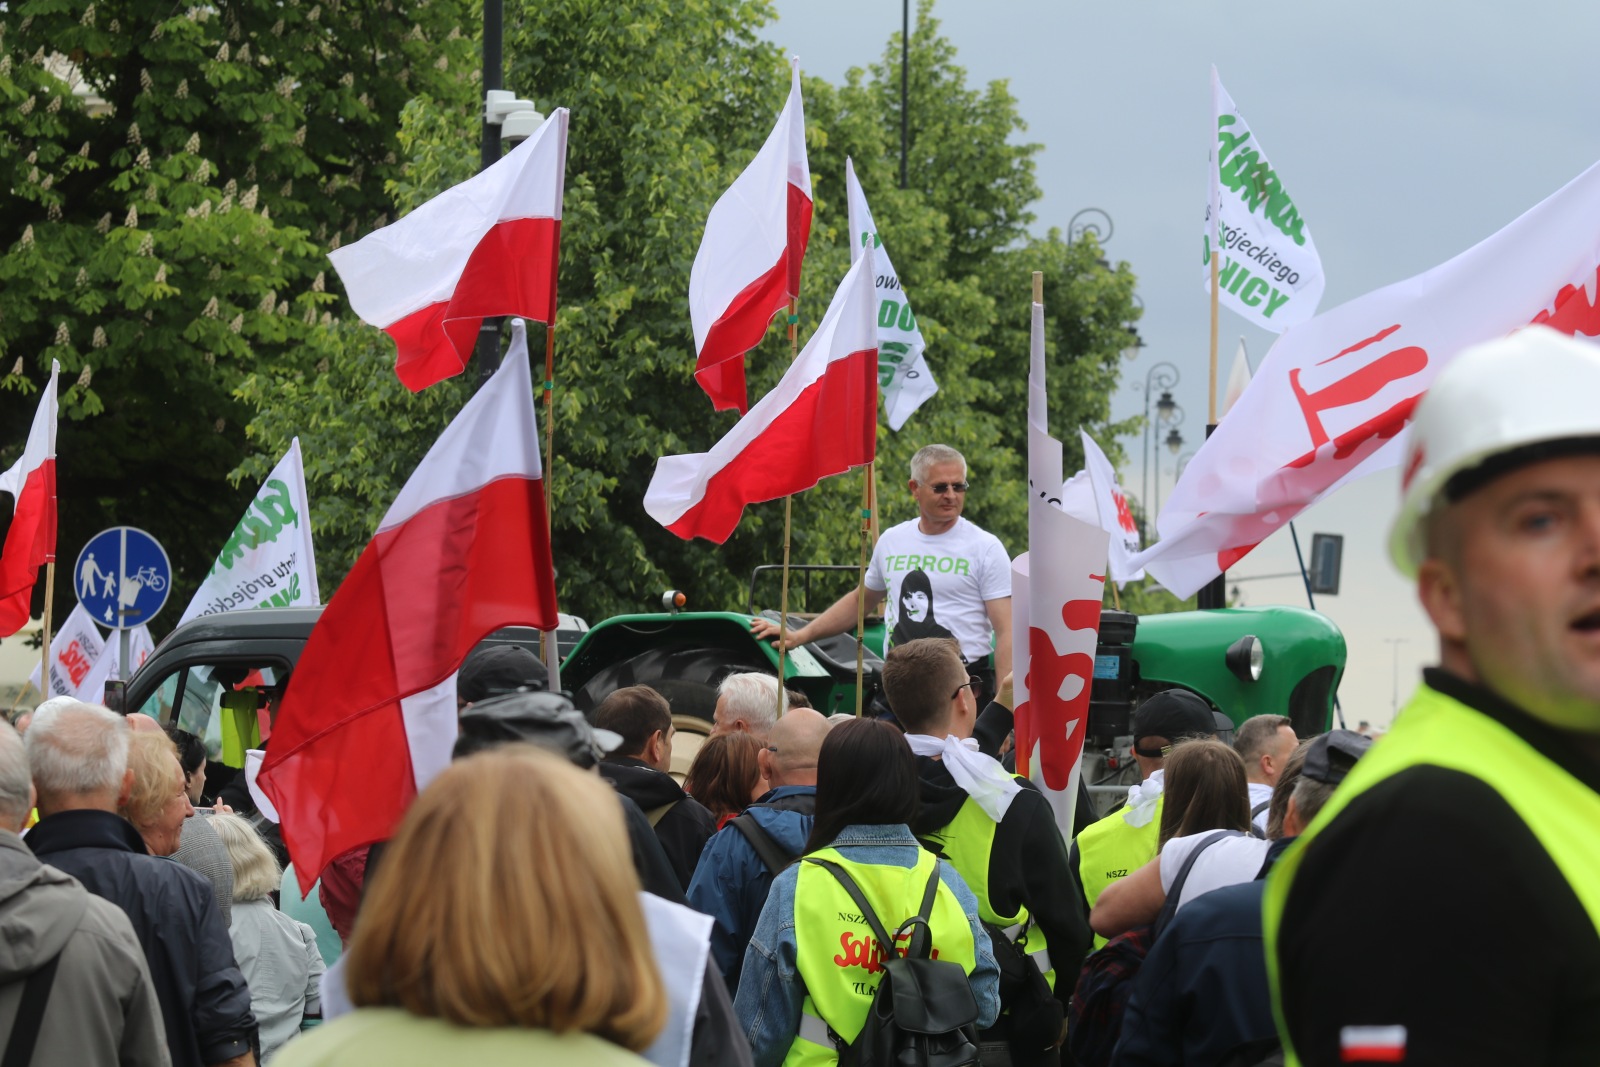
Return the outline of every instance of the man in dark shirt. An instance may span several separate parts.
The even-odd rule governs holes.
[[[246,982],[238,968],[210,884],[197,873],[168,859],[149,856],[138,832],[115,812],[132,784],[127,762],[129,728],[121,716],[96,706],[73,704],[37,715],[25,740],[42,818],[24,840],[39,859],[77,878],[90,892],[119,906],[128,916],[144,950],[164,1021],[173,1067],[212,1067],[253,1064],[257,1027]]]
[[[621,794],[633,800],[643,810],[663,848],[682,889],[687,891],[704,846],[716,829],[716,818],[702,804],[688,796],[669,772],[672,763],[673,719],[667,699],[648,686],[639,685],[619,688],[600,702],[588,716],[593,726],[619,735],[621,742],[599,765],[600,774]]]
[[[1403,465],[1404,496],[1389,548],[1402,573],[1416,578],[1419,597],[1439,637],[1440,658],[1389,733],[1360,762],[1269,877],[1265,905],[1268,963],[1288,1063],[1600,1064],[1600,825],[1600,407],[1600,349],[1536,326],[1462,353],[1443,369],[1417,408]]]

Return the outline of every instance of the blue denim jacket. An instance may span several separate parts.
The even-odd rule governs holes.
[[[712,836],[704,848],[686,896],[690,906],[715,919],[711,942],[711,955],[728,986],[730,997],[736,992],[744,954],[770,889],[774,877],[738,828],[727,826]],[[745,811],[782,846],[795,855],[803,851],[814,820],[812,815],[758,805],[794,796],[815,794],[815,786],[784,786],[771,790]]]
[[[734,1010],[751,1046],[755,1067],[780,1067],[798,1031],[806,990],[798,972],[795,935],[794,902],[799,867],[795,864],[776,877],[745,955]],[[983,1029],[993,1025],[999,1013],[999,974],[989,938],[978,917],[977,899],[951,865],[939,860],[941,881],[956,895],[972,929],[976,950],[976,966],[969,979],[979,1009],[978,1028]],[[888,825],[853,825],[845,828],[831,845],[856,863],[892,865],[907,868],[914,867],[921,847],[905,824]]]

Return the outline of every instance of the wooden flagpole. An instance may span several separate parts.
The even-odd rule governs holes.
[[[859,718],[863,712],[865,597],[865,587],[864,582],[868,559],[868,544],[872,537],[875,518],[874,496],[875,482],[875,460],[868,463],[864,471],[857,598],[858,604],[856,636],[857,642],[855,693],[855,715]]]
[[[785,710],[785,701],[788,603],[792,523],[792,495],[786,495],[783,541],[783,560],[781,576],[780,611],[777,711],[780,718]],[[791,299],[789,303],[788,322],[788,334],[791,362],[798,357],[797,325],[797,300]]]
[[[46,566],[46,590],[43,611],[41,658],[41,679],[40,690],[47,701],[51,696],[50,668],[50,652],[52,621],[52,607],[54,588],[55,562],[53,554]]]
[[[557,307],[553,301],[549,322],[546,326],[545,367],[543,390],[546,441],[542,459],[544,471],[544,486],[546,499],[547,539],[551,545],[553,556],[553,444],[554,432],[553,401],[555,336]],[[541,632],[541,653],[547,668],[550,692],[560,692],[559,663],[559,650],[556,629]]]

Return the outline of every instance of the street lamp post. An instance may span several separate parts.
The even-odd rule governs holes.
[[[1144,431],[1143,454],[1141,469],[1142,487],[1140,499],[1141,509],[1141,542],[1148,544],[1145,523],[1150,501],[1149,488],[1150,439],[1154,424],[1151,419],[1151,393],[1158,388],[1161,392],[1157,405],[1158,414],[1162,422],[1176,407],[1170,392],[1180,380],[1178,369],[1171,363],[1163,362],[1150,367],[1144,383]]]
[[[1397,717],[1398,711],[1399,677],[1399,646],[1408,642],[1407,638],[1392,637],[1381,639],[1386,643],[1391,644],[1393,651],[1393,681],[1392,704],[1392,718]]]
[[[1186,441],[1177,428],[1184,421],[1184,413],[1181,406],[1174,405],[1173,411],[1168,414],[1167,421],[1171,427],[1164,442],[1171,455],[1179,456]],[[1155,510],[1158,515],[1160,510],[1161,474],[1159,453],[1156,458]]]
[[[1102,246],[1111,238],[1114,228],[1112,220],[1108,213],[1098,208],[1090,207],[1079,210],[1069,220],[1067,231],[1069,245],[1075,243],[1087,233],[1093,233],[1097,242]],[[1079,219],[1085,219],[1081,224]]]

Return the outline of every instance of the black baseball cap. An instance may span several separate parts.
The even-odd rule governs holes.
[[[1329,785],[1336,785],[1342,782],[1354,765],[1372,746],[1372,738],[1346,729],[1337,729],[1318,736],[1311,741],[1306,753],[1301,774],[1305,777]]]
[[[536,691],[548,689],[548,672],[544,664],[529,650],[518,644],[479,644],[464,660],[457,676],[457,695],[459,700],[474,703],[492,696],[508,693],[525,688]]]
[[[452,758],[459,758],[509,741],[532,743],[562,755],[579,768],[590,769],[621,744],[622,738],[614,732],[593,727],[565,695],[557,693],[521,690],[476,701],[461,712],[458,719],[459,731]]]
[[[1190,690],[1175,688],[1161,691],[1150,697],[1135,710],[1132,721],[1136,754],[1157,759],[1165,754],[1160,749],[1142,749],[1138,742],[1147,737],[1161,737],[1171,742],[1194,737],[1213,738],[1217,736],[1217,724],[1211,705]]]

